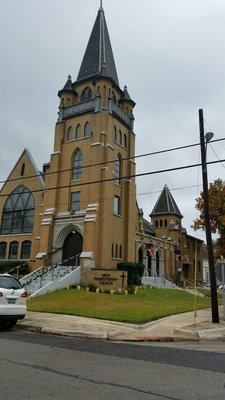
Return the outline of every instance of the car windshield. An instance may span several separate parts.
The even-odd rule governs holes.
[[[0,288],[7,289],[13,289],[15,290],[22,289],[22,286],[18,280],[13,277],[7,276],[0,276]]]

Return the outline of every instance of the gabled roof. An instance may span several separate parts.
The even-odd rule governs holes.
[[[167,214],[176,215],[182,218],[183,217],[171,193],[167,185],[165,185],[151,214],[150,215],[151,217],[154,216]]]
[[[119,83],[112,49],[109,34],[105,17],[104,11],[102,7],[100,7],[86,50],[84,56],[77,79],[77,81],[81,81],[92,78],[99,77],[110,78],[119,88]]]
[[[76,91],[75,91],[73,86],[72,81],[71,75],[68,75],[68,78],[63,88],[58,92],[58,94],[59,98],[61,94],[66,93],[70,93],[74,95],[77,95]]]

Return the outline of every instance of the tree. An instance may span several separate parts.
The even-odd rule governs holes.
[[[210,217],[211,231],[219,236],[216,242],[215,250],[215,254],[218,258],[221,254],[225,256],[225,182],[222,181],[222,179],[218,179],[209,185],[209,197]],[[203,192],[201,192],[200,197],[196,199],[196,208],[199,210],[200,214],[198,219],[194,221],[194,226],[193,224],[194,229],[201,229],[205,230],[204,204],[203,196]]]

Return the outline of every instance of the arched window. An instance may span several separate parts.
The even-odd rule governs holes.
[[[82,179],[82,152],[79,150],[77,150],[74,155],[73,159],[72,180],[75,180]]]
[[[88,101],[92,99],[92,92],[90,88],[88,87],[86,87],[83,91],[81,95],[81,100],[80,98],[81,102],[83,102]]]
[[[112,98],[114,103],[116,104],[117,102],[116,97],[114,92],[112,92]]]
[[[75,139],[77,139],[81,138],[81,126],[79,123],[76,128],[75,137]]]
[[[116,126],[114,126],[114,130],[113,135],[114,136],[113,138],[116,142],[117,140],[117,130]]]
[[[19,243],[16,241],[14,241],[10,243],[9,254],[9,259],[17,259],[18,257],[18,253]]]
[[[119,184],[121,183],[122,169],[122,158],[120,154],[118,154],[118,155],[115,162],[115,183]]]
[[[114,258],[114,244],[112,244],[111,257]]]
[[[30,259],[31,249],[31,241],[24,241],[23,243],[22,241],[21,255],[20,259]]]
[[[120,129],[119,132],[119,142],[122,146],[123,143],[122,138],[122,133]]]
[[[125,133],[124,136],[124,147],[127,148],[127,137]]]
[[[67,99],[67,106],[70,106],[70,99]]]
[[[33,196],[31,192],[24,186],[20,186],[14,190],[8,198],[5,204],[2,217],[1,234],[6,234],[31,233],[33,229],[35,209],[35,205]]]
[[[164,227],[167,227],[168,226],[168,222],[166,218],[164,221]]]
[[[119,258],[122,259],[122,246],[120,244],[119,253]]]
[[[155,227],[158,228],[159,224],[157,219],[155,222]]]
[[[91,126],[89,122],[86,122],[85,126],[84,127],[84,137],[87,137],[91,135]]]
[[[116,245],[115,248],[115,258],[118,258],[118,245]]]
[[[21,169],[21,176],[24,176],[25,170],[25,165],[23,162]]]
[[[160,227],[163,227],[163,220],[160,220]]]
[[[0,242],[0,260],[4,260],[6,257],[7,243],[5,242]]]
[[[72,127],[70,126],[67,131],[67,141],[71,141],[74,140],[74,132]]]

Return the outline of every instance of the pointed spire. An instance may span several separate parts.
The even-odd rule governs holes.
[[[102,2],[100,2],[100,6],[97,17],[95,21],[94,25],[84,56],[77,79],[77,81],[81,81],[85,80],[99,77],[108,78],[119,87],[119,83],[112,49],[108,30],[104,11],[102,6]]]
[[[153,216],[168,214],[176,215],[182,218],[183,217],[171,193],[167,185],[165,185],[151,214],[150,213],[151,218]]]
[[[124,101],[131,102],[133,107],[137,104],[131,99],[131,98],[128,92],[127,86],[124,87],[124,88],[122,97],[120,101]]]
[[[61,94],[64,93],[72,93],[73,95],[77,95],[77,94],[73,86],[72,81],[71,75],[69,73],[68,78],[63,88],[64,89],[61,89],[58,93],[59,98]]]

